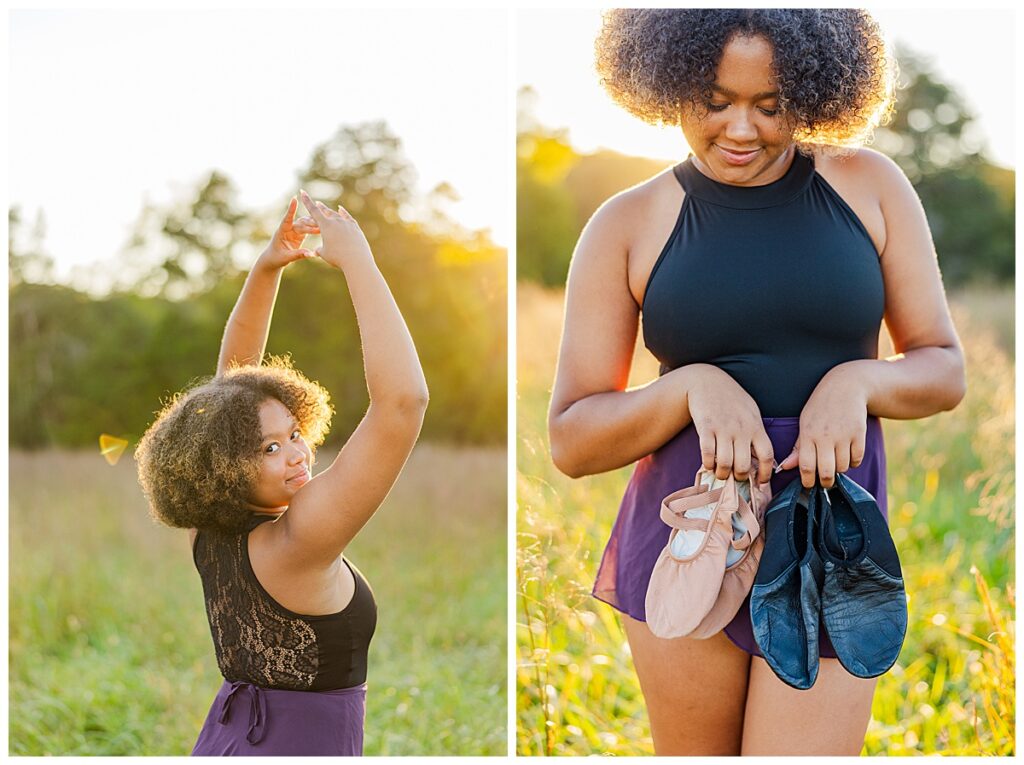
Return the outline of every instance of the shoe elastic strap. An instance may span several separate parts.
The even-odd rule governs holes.
[[[741,496],[737,513],[747,529],[738,539],[734,539],[731,544],[735,549],[740,550],[748,548],[754,541],[760,533],[760,526],[755,516],[747,502]]]
[[[743,550],[749,547],[760,533],[760,527],[755,517],[746,502],[741,498],[737,513],[743,521],[747,530],[738,538],[731,540],[731,545],[737,550]],[[672,527],[682,531],[693,530],[708,533],[712,519],[693,518],[677,515],[669,511],[670,518],[666,518],[665,505],[663,505],[662,519]]]
[[[684,528],[679,524],[684,520],[698,521],[704,524],[703,530],[707,529],[708,519],[688,519],[683,517],[687,511],[697,508],[715,504],[720,500],[723,489],[719,488],[714,490],[697,492],[690,495],[674,498],[670,495],[661,503],[660,518],[668,525],[674,528]]]
[[[684,517],[687,512],[696,508],[717,504],[726,486],[710,490],[704,484],[698,484],[679,491],[663,500],[660,511],[660,517],[668,526],[679,529],[707,531],[710,519],[693,519]],[[737,513],[747,529],[742,536],[731,543],[739,550],[748,548],[762,531],[751,505],[756,505],[757,491],[752,480],[748,479],[751,497],[749,505],[737,492],[738,506]],[[698,472],[698,480],[704,471]]]

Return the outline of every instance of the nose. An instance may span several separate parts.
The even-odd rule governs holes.
[[[305,461],[308,455],[305,449],[302,445],[297,444],[291,449],[289,463],[292,464],[299,464]]]
[[[744,146],[757,138],[757,130],[745,109],[734,109],[732,117],[727,124],[725,130],[725,135],[728,140],[739,146]]]

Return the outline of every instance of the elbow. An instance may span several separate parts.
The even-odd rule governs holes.
[[[570,478],[579,478],[587,474],[577,456],[573,452],[569,440],[558,423],[552,420],[549,424],[549,445],[552,462],[559,471]]]
[[[394,405],[397,410],[421,421],[422,421],[429,403],[429,392],[425,380],[421,379],[417,386],[397,397]]]
[[[577,463],[573,461],[562,451],[552,446],[551,454],[554,465],[560,472],[570,478],[576,479],[582,477],[587,474]]]
[[[405,418],[422,420],[429,402],[429,392],[425,381],[421,376],[420,379],[410,384],[404,385],[400,388],[382,393],[378,391],[375,396],[371,391],[371,407]]]
[[[419,433],[424,421],[428,400],[425,390],[421,392],[412,392],[396,394],[384,397],[379,396],[371,399],[369,411],[377,421],[388,423],[388,427],[395,433]]]
[[[958,352],[955,364],[951,370],[949,375],[950,379],[946,389],[946,397],[942,407],[942,411],[950,411],[960,404],[967,392],[967,384],[965,366],[962,352]]]
[[[429,393],[424,382],[420,389],[408,392],[397,397],[393,403],[393,408],[402,415],[422,422],[429,403]]]

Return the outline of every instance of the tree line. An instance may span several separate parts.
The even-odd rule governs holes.
[[[1012,283],[1014,275],[1014,171],[987,162],[975,119],[959,94],[936,76],[928,62],[906,48],[897,50],[901,76],[895,117],[890,124],[877,130],[872,147],[895,159],[913,184],[927,213],[945,285],[952,286],[981,282],[993,284]],[[564,285],[573,248],[584,224],[605,199],[664,170],[670,163],[621,155],[607,150],[582,155],[572,147],[567,131],[541,125],[533,116],[531,104],[535,94],[527,87],[520,92],[517,137],[517,278],[552,286]]]
[[[9,211],[10,341],[10,443],[19,448],[95,446],[100,432],[128,438],[133,444],[152,420],[160,402],[187,385],[214,374],[222,331],[251,263],[276,226],[287,203],[266,212],[242,209],[230,177],[212,170],[186,202],[143,209],[128,248],[115,263],[111,290],[99,298],[71,285],[54,283],[52,262],[46,253],[41,230],[31,230],[16,208]],[[443,201],[454,193],[446,186],[422,200],[414,195],[415,170],[403,153],[400,141],[383,122],[343,126],[316,149],[296,184],[330,205],[343,204],[359,221],[414,336],[432,394],[423,438],[469,444],[504,444],[506,436],[506,253],[483,231],[467,231],[444,214]],[[266,352],[290,355],[296,367],[329,389],[336,412],[329,445],[340,445],[360,419],[368,403],[356,322],[342,274],[320,261],[304,261],[285,269]]]

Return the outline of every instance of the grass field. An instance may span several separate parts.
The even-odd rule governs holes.
[[[13,755],[188,755],[221,680],[215,662],[199,578],[192,564],[185,532],[157,526],[149,519],[129,454],[113,468],[97,453],[15,453],[11,455],[10,559],[9,752]],[[370,649],[365,753],[397,755],[506,754],[506,713],[506,464],[504,451],[419,445],[390,498],[346,552],[373,585],[379,608],[377,631]]]
[[[957,409],[922,421],[885,422],[890,517],[909,595],[910,626],[900,659],[878,684],[864,750],[866,754],[1013,755],[1015,728],[1014,583],[1014,426],[1013,297],[1010,291],[984,290],[951,296],[954,318],[967,353],[969,393]],[[558,473],[551,463],[547,445],[545,417],[560,332],[562,293],[518,286],[518,373],[517,750],[519,754],[653,754],[645,710],[617,612],[588,595],[630,472],[629,468],[573,481]],[[650,379],[658,372],[652,358],[643,350],[634,366],[632,384]]]

